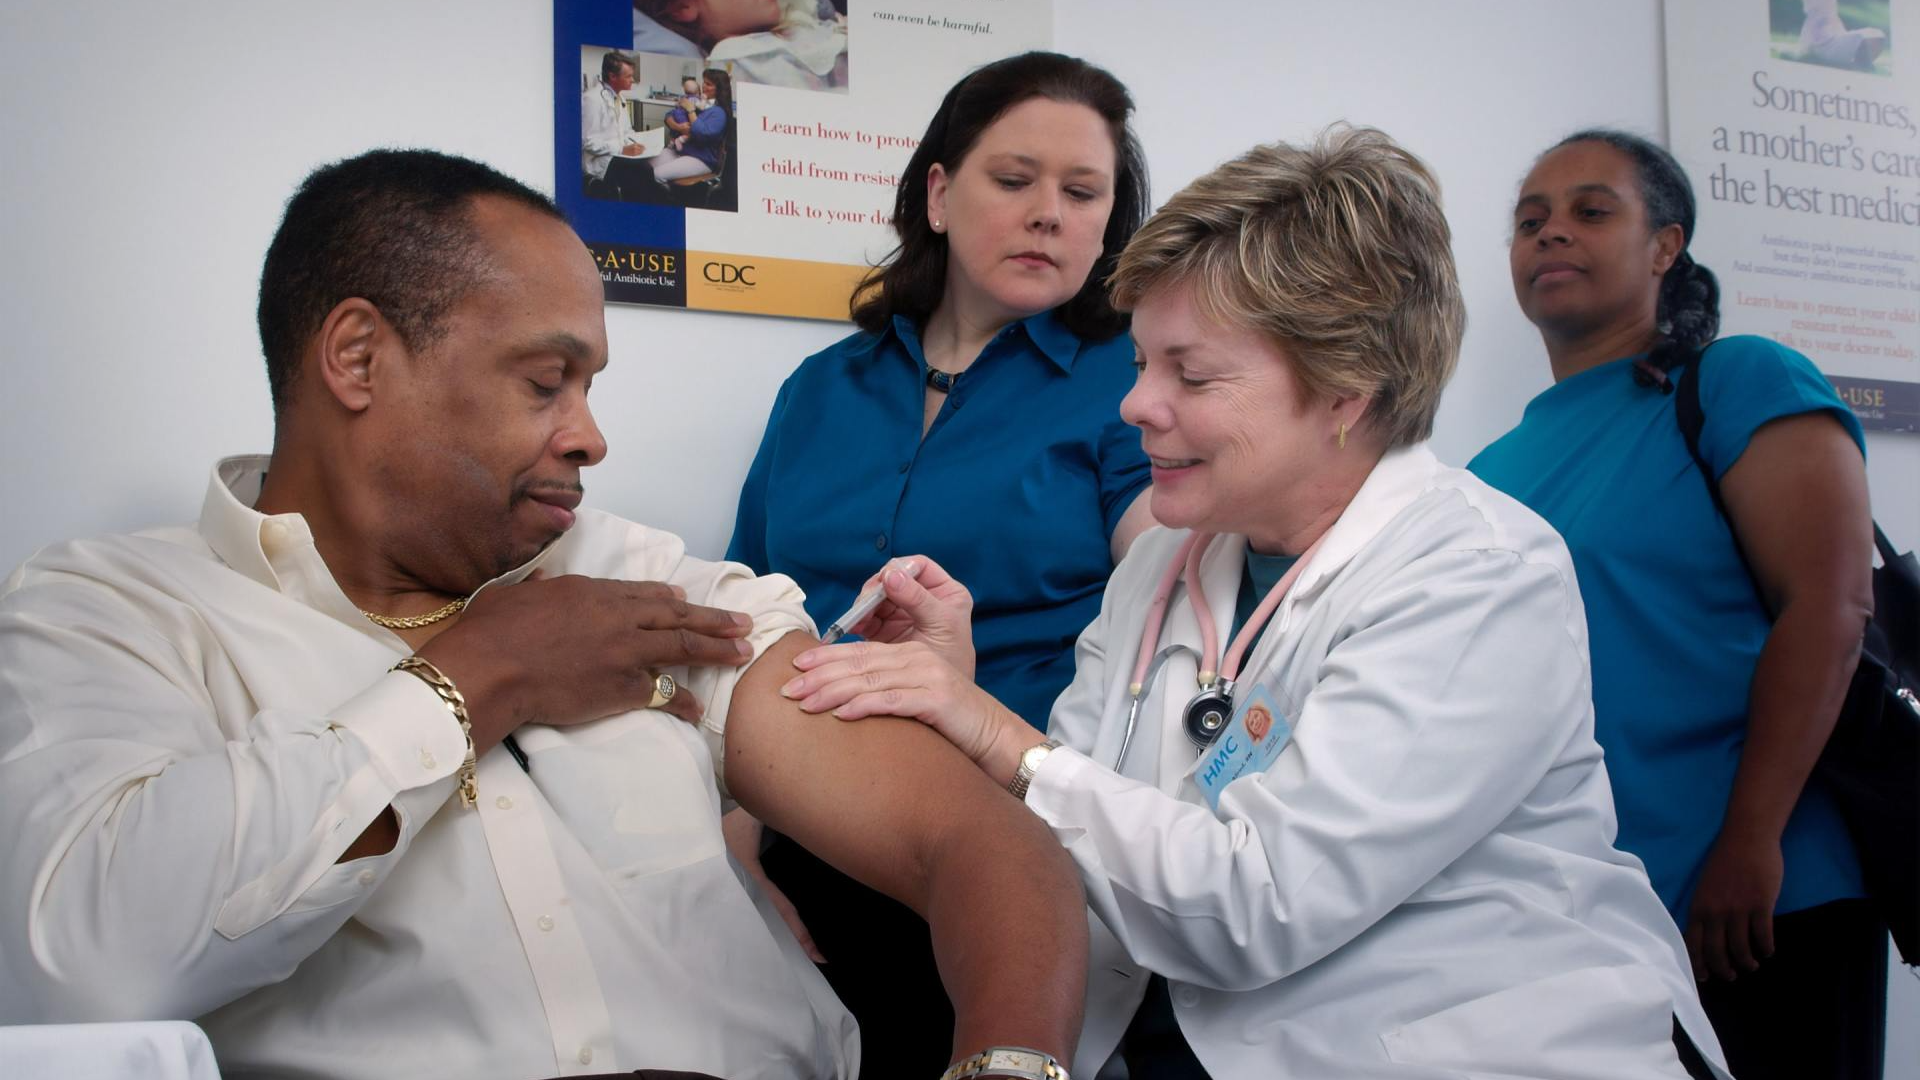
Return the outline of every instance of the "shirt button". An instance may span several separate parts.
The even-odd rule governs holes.
[[[360,871],[356,879],[361,886],[371,886],[375,881],[377,877],[376,873],[370,869]]]
[[[876,550],[884,550],[888,544],[888,537],[884,534],[878,534],[875,539],[875,544]]]
[[[429,750],[422,748],[420,752],[420,762],[422,767],[426,769],[431,770],[435,768],[437,762],[435,757]]]
[[[1199,1001],[1199,992],[1191,987],[1183,987],[1175,988],[1173,996],[1176,1003],[1184,1007],[1195,1007]]]
[[[577,1058],[581,1065],[591,1065],[594,1055],[593,1050],[590,1046],[582,1046],[578,1052]]]
[[[910,469],[912,462],[910,461],[903,461],[899,467],[899,472],[903,474],[907,473]]]
[[[555,926],[555,921],[551,916],[545,915],[541,915],[536,919],[536,924],[541,931],[552,931]]]
[[[510,810],[513,806],[513,802],[509,796],[502,795],[496,798],[496,806],[502,810]]]

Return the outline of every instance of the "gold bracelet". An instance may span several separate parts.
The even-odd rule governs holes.
[[[419,678],[428,685],[452,713],[460,726],[465,743],[465,756],[456,776],[459,795],[463,807],[473,808],[477,801],[477,757],[469,716],[464,698],[450,679],[429,661],[416,655],[401,659],[391,670],[407,672]]]

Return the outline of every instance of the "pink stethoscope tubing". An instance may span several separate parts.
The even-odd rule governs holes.
[[[1268,592],[1231,643],[1224,660],[1218,657],[1218,639],[1211,608],[1200,585],[1200,565],[1216,534],[1195,532],[1185,540],[1162,574],[1149,607],[1129,687],[1131,700],[1123,740],[1113,768],[1120,771],[1136,726],[1138,712],[1159,666],[1177,652],[1192,651],[1188,646],[1174,645],[1155,653],[1154,646],[1159,638],[1174,588],[1185,579],[1188,598],[1203,637],[1197,679],[1202,695],[1214,691],[1230,710],[1232,687],[1244,656],[1319,547],[1324,535],[1316,539]]]

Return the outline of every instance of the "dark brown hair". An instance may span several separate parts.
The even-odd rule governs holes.
[[[1015,105],[1037,98],[1088,106],[1106,121],[1116,152],[1114,203],[1103,238],[1103,250],[1079,292],[1058,309],[1064,325],[1083,338],[1102,341],[1127,330],[1128,318],[1109,303],[1104,284],[1124,247],[1145,218],[1149,207],[1148,176],[1142,151],[1128,124],[1134,105],[1125,87],[1107,71],[1081,60],[1051,52],[1029,52],[986,65],[963,78],[945,95],[900,180],[891,222],[900,240],[899,246],[864,278],[849,300],[852,320],[867,332],[880,333],[899,314],[923,325],[940,303],[945,289],[948,252],[946,236],[934,232],[927,219],[928,174],[935,163],[955,172],[987,128]]]

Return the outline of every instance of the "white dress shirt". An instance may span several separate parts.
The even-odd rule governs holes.
[[[1615,849],[1612,797],[1593,730],[1584,612],[1565,544],[1537,515],[1417,446],[1388,453],[1338,520],[1250,652],[1239,687],[1264,686],[1295,733],[1270,770],[1233,781],[1211,812],[1192,779],[1197,754],[1181,728],[1183,705],[1195,693],[1197,664],[1187,655],[1169,661],[1145,703],[1124,767],[1112,770],[1127,720],[1129,680],[1155,583],[1187,533],[1157,528],[1138,540],[1111,580],[1100,615],[1078,642],[1076,678],[1052,711],[1050,733],[1066,743],[1037,769],[1027,799],[1076,860],[1095,916],[1088,1010],[1074,1075],[1092,1076],[1139,1006],[1150,972],[1165,975],[1180,1028],[1212,1077],[1460,1078],[1469,1076],[1684,1077],[1671,1040],[1676,1013],[1706,1057],[1718,1063],[1720,1050],[1697,1000],[1679,935],[1636,859]],[[1221,537],[1200,567],[1219,642],[1226,642],[1243,563],[1244,537]],[[1200,645],[1199,625],[1182,592],[1168,607],[1162,641]]]
[[[581,110],[583,148],[582,163],[584,174],[594,179],[604,179],[611,159],[639,137],[633,128],[626,102],[603,82],[598,82],[582,95]]]
[[[570,728],[522,727],[529,772],[499,747],[479,761],[477,809],[461,808],[452,790],[464,743],[446,708],[419,678],[387,671],[410,646],[362,617],[333,580],[302,517],[252,511],[268,459],[232,458],[218,465],[198,525],[52,546],[33,557],[0,590],[0,916],[0,1023],[196,1018],[208,1032],[227,1076],[528,1077],[653,1067],[704,1071],[731,1078],[849,1076],[858,1068],[854,1024],[763,899],[725,855],[720,828],[724,725],[738,671],[669,669],[707,708],[699,728],[659,711],[637,711]],[[677,537],[585,510],[572,530],[531,563],[498,580],[517,581],[533,569],[680,584],[691,602],[749,612],[756,651],[809,622],[792,581],[687,557]],[[390,804],[402,834],[391,853],[337,864],[335,859]]]

